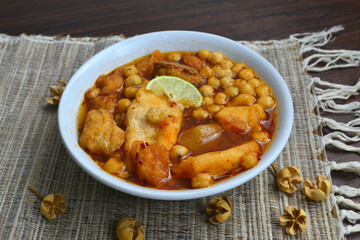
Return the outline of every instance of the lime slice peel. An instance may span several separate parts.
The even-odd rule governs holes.
[[[153,79],[147,84],[146,89],[151,90],[155,93],[161,95],[166,95],[171,102],[177,102],[182,104],[187,107],[192,107],[190,106],[198,107],[202,105],[203,99],[202,95],[194,85],[187,81],[177,77],[169,76],[158,76]]]

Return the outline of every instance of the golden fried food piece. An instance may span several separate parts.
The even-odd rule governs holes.
[[[154,50],[151,55],[141,60],[136,66],[139,72],[140,77],[153,76],[153,72],[154,64],[160,62],[164,61],[165,59],[161,54],[160,50]]]
[[[165,146],[168,150],[176,143],[182,127],[183,121],[183,112],[180,106],[175,103],[171,103],[166,96],[162,96],[155,94],[151,91],[141,87],[136,95],[136,99],[132,101],[132,102],[128,109],[125,121],[126,129],[125,152],[127,159],[130,152],[132,144],[136,140],[150,144],[162,145]],[[153,107],[159,108],[164,114],[164,119],[158,123],[153,123],[147,118],[148,111]],[[128,160],[126,163],[131,172],[133,169]]]
[[[199,70],[205,66],[207,64],[204,61],[199,58],[188,53],[184,53],[182,57],[182,61],[188,66],[196,69]]]
[[[226,150],[207,153],[193,157],[189,157],[183,160],[179,163],[174,164],[172,171],[177,178],[188,179],[192,179],[196,174],[201,173],[207,173],[211,175],[222,175],[235,168],[240,164],[244,155],[251,152],[254,153],[259,154],[261,150],[260,145],[255,141],[250,141],[243,144]]]
[[[170,178],[170,169],[171,163],[169,155],[169,150],[165,146],[161,145],[149,145],[145,143],[139,141],[135,141],[132,145],[131,154],[131,159],[134,164],[136,173],[140,181],[146,184],[154,186],[158,188],[165,185]]]
[[[222,128],[226,130],[240,133],[244,133],[253,130],[260,131],[261,127],[260,120],[266,120],[266,113],[262,107],[258,103],[250,106],[236,106],[226,107],[222,109],[216,113],[215,118]]]
[[[123,85],[123,79],[119,70],[117,70],[108,75],[100,75],[96,81],[96,85],[100,87],[101,87],[100,95],[108,95],[108,94],[120,91]]]
[[[183,79],[195,85],[196,86],[198,86],[205,82],[206,78],[205,80],[200,73],[195,69],[191,67],[187,66],[183,64],[170,62],[160,62],[154,64],[154,74],[158,76],[164,75],[168,75],[178,77]]]
[[[116,150],[121,147],[124,142],[125,138],[125,134],[123,130],[118,127],[115,123],[110,112],[105,109],[100,109],[96,110],[92,110],[88,112],[84,128],[79,140],[79,144],[83,149],[87,149],[91,153],[110,155]]]
[[[115,94],[111,94],[113,95],[102,96],[100,95],[88,100],[88,105],[89,109],[105,109],[112,113],[114,110],[116,106],[116,98]]]

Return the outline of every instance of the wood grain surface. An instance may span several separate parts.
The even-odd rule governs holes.
[[[287,38],[291,33],[314,32],[329,28],[335,25],[343,25],[346,29],[336,35],[336,39],[323,47],[329,49],[343,49],[360,50],[360,0],[319,0],[315,1],[291,0],[266,0],[244,1],[229,0],[225,1],[213,0],[201,0],[197,1],[183,0],[171,0],[167,1],[153,0],[129,1],[105,0],[100,1],[92,0],[57,0],[53,1],[37,0],[33,1],[23,0],[0,0],[0,33],[5,33],[10,35],[29,34],[56,35],[89,36],[104,36],[120,34],[127,36],[163,30],[192,30],[218,34],[236,40],[263,40]],[[311,75],[318,76],[327,81],[353,85],[360,79],[360,67],[356,68],[338,69]],[[359,154],[346,152],[330,147],[326,148],[329,161],[344,162],[352,160],[360,160]],[[332,172],[333,182],[338,185],[344,184],[360,188],[359,176],[350,173]],[[340,121],[349,121],[355,117],[351,114],[343,114],[339,115],[322,113],[326,117],[330,117]],[[360,239],[360,233],[348,235],[348,239]],[[324,134],[328,133],[330,129],[324,128]],[[358,96],[349,100],[360,100]],[[360,197],[355,200],[360,201]]]

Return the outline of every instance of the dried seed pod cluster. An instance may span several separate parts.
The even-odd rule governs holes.
[[[293,184],[298,184],[302,182],[302,177],[299,171],[299,169],[293,166],[284,167],[279,171],[273,163],[272,166],[276,174],[276,181],[279,188],[284,192],[292,194],[298,190]],[[303,191],[304,195],[311,199],[315,201],[321,201],[327,198],[330,193],[331,189],[331,184],[329,180],[325,176],[319,175],[317,178],[317,184],[313,183],[312,181],[308,179],[304,182],[303,187]]]
[[[280,225],[286,226],[286,233],[291,235],[295,235],[299,229],[302,233],[306,228],[306,214],[301,208],[297,209],[293,206],[285,208],[286,214],[281,215],[279,219]],[[279,188],[284,192],[291,194],[297,191],[297,188],[292,184],[298,184],[302,182],[302,177],[300,173],[298,168],[291,166],[285,167],[279,171],[273,163],[272,166],[276,174],[276,181]],[[317,178],[317,185],[308,179],[304,182],[303,187],[303,194],[312,200],[317,201],[321,201],[327,198],[330,193],[331,189],[331,182],[325,177],[320,174]]]
[[[315,185],[315,183],[308,179],[304,182],[303,186],[303,191],[304,195],[311,199],[315,201],[321,201],[327,198],[327,197],[330,193],[331,189],[331,185],[330,181],[324,176],[321,175],[317,176],[317,185]]]
[[[281,191],[291,194],[292,194],[297,191],[297,187],[293,184],[298,184],[302,182],[302,177],[299,171],[299,169],[293,166],[283,167],[280,171],[273,165],[274,168],[277,173],[276,178],[276,180],[277,184]]]
[[[290,206],[284,209],[285,213],[279,217],[279,222],[281,226],[286,226],[286,233],[290,235],[295,235],[299,230],[302,232],[306,230],[307,226],[306,220],[306,215],[305,211],[299,208],[297,208],[293,206]]]
[[[66,208],[65,201],[66,201],[65,197],[61,194],[56,193],[54,194],[49,194],[44,197],[43,195],[42,195],[31,186],[28,186],[30,190],[34,192],[42,201],[40,206],[40,210],[42,214],[43,215],[48,219],[52,219],[50,220],[56,219],[56,214],[64,214],[66,210]]]
[[[121,240],[140,240],[144,239],[144,234],[145,236],[144,230],[144,226],[142,225],[138,227],[137,228],[138,222],[136,219],[130,218],[123,218],[117,225],[116,231],[118,239]]]
[[[219,224],[224,222],[230,217],[232,209],[232,206],[229,198],[226,194],[227,202],[223,199],[216,197],[212,199],[206,209],[207,214],[210,216],[209,221],[213,224]]]
[[[67,83],[65,81],[59,80],[60,86],[52,85],[50,87],[50,91],[52,95],[52,97],[49,97],[45,98],[45,100],[48,104],[53,105],[58,105],[60,101],[61,96],[65,88]]]
[[[41,204],[40,209],[42,214],[48,219],[56,219],[56,214],[64,214],[66,210],[66,206],[64,202],[66,201],[65,197],[63,195],[56,193],[54,194],[50,194],[45,196],[42,201]]]

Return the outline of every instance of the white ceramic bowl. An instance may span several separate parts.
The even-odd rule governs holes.
[[[255,177],[270,165],[282,151],[290,135],[293,119],[293,107],[290,93],[283,79],[274,67],[260,55],[246,47],[232,40],[219,36],[205,33],[188,31],[162,31],[136,36],[115,44],[101,51],[86,62],[71,78],[61,98],[58,114],[59,127],[63,142],[67,150],[78,165],[86,172],[99,181],[117,190],[133,195],[150,199],[173,200],[195,199],[219,193],[236,187]],[[154,49],[158,49],[162,52],[173,51],[198,51],[204,48],[222,53],[236,62],[244,62],[258,74],[266,83],[270,85],[277,100],[278,106],[278,122],[274,139],[271,145],[262,157],[257,166],[236,176],[220,182],[208,188],[183,190],[159,190],[140,186],[126,182],[107,173],[101,169],[97,165],[78,144],[78,140],[76,124],[78,110],[86,90],[92,87],[99,75],[108,73],[115,68],[132,60],[151,53]]]

